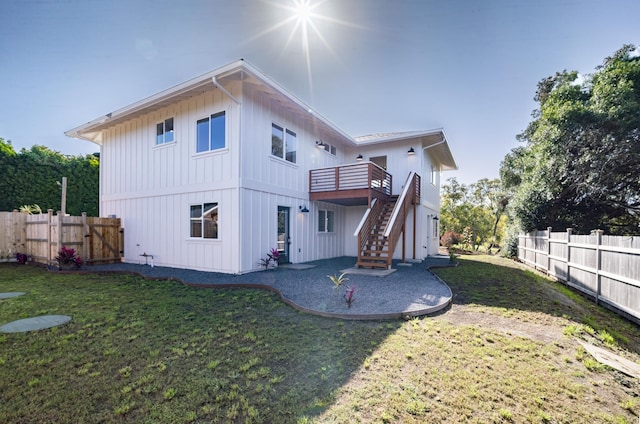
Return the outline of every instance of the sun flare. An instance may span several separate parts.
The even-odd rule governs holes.
[[[294,41],[299,41],[305,64],[310,93],[313,99],[311,40],[319,40],[331,55],[339,62],[340,60],[323,34],[319,25],[321,21],[326,23],[362,29],[360,26],[320,13],[319,7],[324,5],[330,0],[290,0],[286,1],[262,0],[263,3],[286,12],[282,19],[252,37],[249,41],[260,39],[277,30],[291,28],[282,49],[281,55],[285,54]]]

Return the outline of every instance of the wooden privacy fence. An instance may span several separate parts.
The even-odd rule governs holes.
[[[595,230],[589,235],[573,235],[571,229],[561,232],[553,232],[549,229],[519,235],[518,250],[518,258],[525,263],[542,271],[594,298],[597,303],[601,303],[626,315],[634,321],[640,323],[640,236],[614,236],[604,235],[602,230]]]
[[[58,252],[62,246],[75,249],[84,262],[89,264],[100,263],[119,262],[123,256],[123,231],[121,227],[119,218],[109,218],[87,217],[85,212],[80,216],[63,216],[59,213],[55,215],[50,209],[47,214],[40,214],[30,215],[18,212],[0,212],[0,261],[14,260],[16,253],[23,253],[29,256],[32,261],[47,265],[55,265]]]

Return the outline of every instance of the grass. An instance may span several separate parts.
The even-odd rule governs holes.
[[[30,333],[0,335],[0,422],[169,423],[207,422],[286,423],[354,422],[589,422],[636,423],[639,412],[637,383],[609,368],[596,366],[575,340],[579,338],[605,346],[638,361],[638,328],[547,279],[498,258],[461,256],[459,268],[437,270],[456,295],[454,307],[522,324],[539,323],[560,328],[558,342],[548,343],[474,325],[451,323],[442,316],[405,321],[367,322],[333,320],[300,313],[282,303],[276,295],[266,291],[243,289],[197,289],[166,281],[147,281],[134,276],[60,274],[13,264],[0,266],[0,292],[25,291],[26,296],[0,301],[0,323],[42,314],[65,314],[74,317],[67,325]]]

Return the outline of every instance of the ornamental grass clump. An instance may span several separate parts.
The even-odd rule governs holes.
[[[357,286],[351,287],[344,283],[349,279],[345,277],[345,273],[343,273],[339,276],[332,275],[326,275],[334,284],[334,289],[338,290],[340,287],[344,286],[346,290],[345,291],[344,298],[346,302],[349,309],[355,300],[354,294]]]
[[[74,268],[78,269],[82,266],[83,262],[80,256],[77,255],[75,249],[62,246],[58,253],[55,259],[57,260],[59,270],[65,268]]]

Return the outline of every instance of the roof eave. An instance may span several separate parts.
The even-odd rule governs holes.
[[[151,108],[155,105],[175,99],[181,95],[209,84],[214,85],[214,79],[220,79],[237,72],[247,72],[257,79],[263,84],[280,93],[304,112],[309,114],[311,119],[328,128],[341,137],[346,142],[355,146],[356,142],[353,138],[292,94],[257,68],[242,59],[240,59],[227,65],[194,78],[112,112],[65,132],[68,137],[86,140],[101,145],[102,141],[102,131],[123,118]]]

